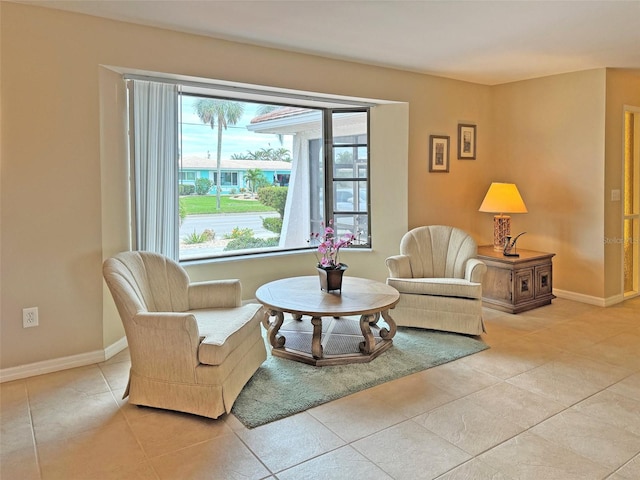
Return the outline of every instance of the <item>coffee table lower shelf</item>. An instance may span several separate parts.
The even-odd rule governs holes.
[[[284,345],[272,348],[272,355],[309,364],[315,366],[330,366],[357,363],[367,363],[374,359],[392,346],[392,338],[383,338],[388,329],[378,327],[376,321],[368,322],[372,340],[370,353],[366,353],[365,343],[358,315],[349,317],[321,317],[321,333],[319,337],[321,349],[321,356],[317,357],[313,355],[314,326],[309,319],[287,319],[277,332],[276,342]]]

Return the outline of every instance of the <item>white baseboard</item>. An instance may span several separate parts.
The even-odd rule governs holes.
[[[128,347],[128,342],[127,342],[126,336],[120,339],[114,343],[106,347],[104,351],[105,361],[111,358]]]
[[[26,378],[34,376],[98,363],[107,360],[127,347],[126,336],[108,346],[103,350],[97,350],[90,352],[55,359],[32,363],[15,367],[0,369],[0,383]]]
[[[620,295],[604,298],[591,296],[569,291],[560,290],[554,288],[553,292],[557,297],[602,307],[608,307],[620,303],[624,300],[624,296]]]
[[[619,294],[621,295],[617,295],[610,297],[605,298],[605,307],[607,307],[620,303],[622,303],[625,299],[623,294]]]

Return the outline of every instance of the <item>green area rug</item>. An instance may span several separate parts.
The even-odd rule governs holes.
[[[232,409],[232,413],[248,428],[254,428],[379,384],[414,373],[487,349],[487,345],[474,337],[443,332],[399,327],[391,348],[369,363],[334,366],[315,367],[291,360],[275,357],[269,353],[267,359],[242,390]]]

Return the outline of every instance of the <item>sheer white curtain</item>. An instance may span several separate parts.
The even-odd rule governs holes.
[[[179,109],[177,85],[137,80],[133,80],[133,132],[136,244],[136,249],[160,253],[177,261],[179,256],[178,241],[179,226],[178,207],[178,121]]]

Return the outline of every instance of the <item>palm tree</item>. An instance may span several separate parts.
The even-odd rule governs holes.
[[[201,99],[196,102],[195,107],[196,112],[203,123],[210,125],[213,130],[217,124],[217,170],[216,181],[217,209],[220,210],[221,174],[221,161],[222,129],[227,129],[227,125],[235,125],[240,119],[244,112],[244,104],[240,102],[235,102],[227,100]]]
[[[274,155],[274,160],[289,162],[291,162],[291,158],[289,149],[284,148],[279,148],[275,150]]]
[[[255,188],[260,179],[264,177],[262,170],[257,168],[255,169],[247,169],[246,174],[245,172],[244,178],[248,185],[251,192],[255,193],[256,188]]]
[[[256,114],[259,115],[263,115],[271,112],[279,108],[277,105],[261,104],[257,106],[256,110]]]

